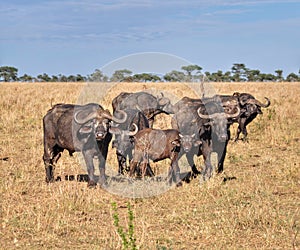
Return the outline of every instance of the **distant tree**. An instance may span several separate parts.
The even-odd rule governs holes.
[[[127,78],[132,74],[132,71],[125,69],[121,70],[117,70],[115,71],[110,79],[110,81],[115,82],[121,82],[125,80]]]
[[[19,77],[19,81],[24,82],[32,82],[34,79],[32,76],[25,74],[24,75]]]
[[[61,82],[67,82],[68,80],[67,76],[60,74],[58,76],[58,81]]]
[[[209,71],[205,71],[207,72],[204,72],[204,74],[207,80],[210,81],[211,81],[211,73]]]
[[[77,74],[75,79],[77,83],[78,82],[84,82],[88,79],[86,77],[81,75],[82,74]]]
[[[186,75],[182,72],[174,70],[170,72],[163,76],[163,79],[168,82],[184,82],[186,79]]]
[[[51,80],[51,82],[59,82],[59,77],[55,75],[52,75]]]
[[[255,82],[259,81],[260,77],[260,71],[258,70],[251,70],[247,69],[245,73],[246,74],[246,78],[248,82]]]
[[[224,73],[223,72],[222,70],[218,70],[217,72],[209,73],[211,72],[206,72],[204,73],[208,81],[219,82],[230,82],[231,80],[231,72],[228,71]]]
[[[140,82],[152,82],[161,81],[160,77],[157,76],[157,75],[149,73],[139,73],[141,74],[137,74],[133,75],[133,81]]]
[[[279,70],[275,70],[276,76],[276,81],[281,82],[284,80],[283,75],[283,70],[277,69]]]
[[[274,74],[266,73],[261,73],[259,76],[259,81],[263,82],[267,82],[274,81],[275,83],[276,79],[276,76],[272,75]]]
[[[89,80],[93,82],[106,82],[108,81],[108,77],[103,74],[101,70],[97,69],[89,76]]]
[[[3,66],[1,67],[0,68],[0,81],[1,79],[5,82],[17,81],[18,79],[18,75],[17,77],[18,71],[18,69],[14,67],[8,66]]]
[[[151,77],[152,77],[151,81],[154,82],[159,82],[163,80],[158,76],[153,74]]]
[[[211,74],[211,78],[212,78],[214,82],[222,82],[223,80],[223,74],[222,70],[218,70],[217,72]]]
[[[286,78],[286,81],[289,82],[295,82],[300,81],[299,76],[298,75],[294,73],[290,73]]]
[[[202,67],[201,67],[197,65],[188,65],[186,66],[182,66],[181,69],[185,71],[186,71],[186,75],[187,75],[186,81],[194,81],[200,78],[200,74],[201,74]],[[193,76],[192,72],[195,71],[196,71]]]
[[[230,71],[226,71],[223,75],[223,81],[226,82],[230,82],[231,80],[231,72]]]
[[[41,74],[40,73],[37,77],[37,80],[40,82],[50,82],[51,81],[51,77],[49,77],[49,75],[45,73]]]
[[[245,64],[240,63],[237,63],[233,64],[233,65],[231,69],[232,75],[232,81],[237,82],[245,81],[246,80],[245,77],[247,69],[245,66]]]
[[[76,76],[72,75],[69,75],[67,78],[67,82],[76,82]]]

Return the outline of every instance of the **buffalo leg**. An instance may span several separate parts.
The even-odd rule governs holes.
[[[149,163],[148,163],[146,167],[145,175],[151,177],[155,176],[154,175],[154,173]]]
[[[52,147],[45,147],[45,149],[43,157],[45,167],[46,177],[46,181],[47,183],[55,181],[54,180],[54,173],[55,165],[53,164],[57,163],[57,162],[61,155],[61,152],[64,150],[59,147],[55,145],[50,151],[50,148]]]
[[[88,187],[92,187],[96,186],[96,183],[94,174],[94,170],[93,155],[90,151],[82,151],[83,155],[86,165],[89,179],[88,182]],[[100,163],[100,158],[99,161]]]
[[[117,153],[118,164],[119,164],[118,174],[123,175],[124,175],[124,170],[127,168],[126,163],[126,157],[125,157],[122,155]]]
[[[248,131],[247,133],[247,128],[246,128],[249,123],[253,121],[256,116],[257,115],[253,115],[253,116],[246,118],[244,122],[243,123],[242,134],[243,132],[244,138],[243,136],[243,141],[247,141]]]
[[[238,124],[237,133],[234,141],[236,141],[234,142],[238,141],[240,133],[242,132],[243,136],[243,141],[246,141],[247,139],[247,133],[248,135],[246,127],[247,124],[246,123],[246,118],[240,118],[238,122],[239,126]]]
[[[142,163],[139,165],[141,165],[142,177],[144,179],[146,174],[148,163],[148,161],[146,157],[145,159],[143,159]]]
[[[135,153],[131,161],[130,162],[130,167],[129,176],[132,177],[137,168],[138,164],[141,162],[142,158],[142,154],[139,152],[135,152]]]
[[[101,186],[105,186],[106,184],[106,180],[105,167],[106,159],[106,155],[100,155],[99,157],[98,155],[99,163],[99,171],[100,175],[99,178],[99,182]]]
[[[203,179],[204,181],[208,180],[211,176],[213,171],[213,168],[211,162],[211,155],[212,149],[208,142],[203,142],[202,147],[202,151],[204,160],[205,168],[203,172]]]
[[[227,147],[227,142],[217,142],[219,141],[215,142],[218,145],[215,145],[213,151],[217,153],[217,173],[219,173],[223,172],[224,166],[224,160],[226,155]]]
[[[177,156],[175,156],[171,163],[169,174],[169,184],[171,185],[173,180],[175,182],[177,187],[180,186],[182,186],[182,183],[180,179],[180,169],[178,165],[178,161]]]
[[[186,155],[187,160],[189,165],[191,168],[193,176],[196,176],[200,174],[200,170],[199,172],[198,169],[197,169],[194,161],[194,157],[195,153],[193,152],[193,148],[192,151],[187,152]]]
[[[99,182],[102,187],[105,187],[107,184],[107,180],[105,172],[105,168],[108,151],[108,146],[112,138],[112,136],[111,134],[107,134],[104,140],[105,141],[98,142],[100,141],[97,141],[98,147],[96,154],[98,156],[99,166],[98,165],[100,175],[99,178]]]
[[[217,153],[217,173],[219,173],[223,172],[224,166],[224,162],[226,155],[227,150],[227,146],[230,136],[230,131],[228,128],[227,133],[227,140],[224,142],[218,140],[216,136],[213,136],[213,143],[212,141],[213,147],[213,151]]]
[[[134,172],[135,172],[136,168],[137,168],[138,162],[133,159],[135,158],[133,158],[130,163],[130,167],[129,176],[132,177]]]

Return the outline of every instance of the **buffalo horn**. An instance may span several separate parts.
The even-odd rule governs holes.
[[[233,118],[237,117],[240,113],[240,109],[237,105],[236,107],[237,111],[233,114],[231,114],[225,113],[226,118]]]
[[[93,119],[98,118],[102,118],[100,117],[106,118],[113,121],[117,123],[123,123],[126,121],[127,117],[127,113],[121,110],[117,111],[123,114],[123,118],[121,119],[119,119],[111,115],[110,114],[108,110],[104,111],[102,110],[97,110],[92,112],[88,115],[86,117],[80,118],[78,117],[80,113],[84,112],[84,110],[79,110],[74,114],[74,118],[75,122],[79,124],[83,124]],[[100,115],[98,112],[100,111]]]
[[[254,104],[259,106],[265,108],[269,107],[270,103],[270,100],[266,97],[264,98],[268,101],[266,102],[268,103],[264,104],[259,101],[255,99],[249,99],[246,103],[250,104]]]
[[[77,116],[81,113],[85,111],[86,110],[78,110],[74,115],[74,119],[76,123],[81,124],[83,124],[91,120],[96,118],[97,116],[97,111],[94,111],[88,115],[82,118],[80,118]]]
[[[109,111],[107,109],[107,112],[102,113],[101,116],[113,121],[117,123],[124,123],[127,119],[127,114],[126,112],[122,110],[118,110],[118,112],[122,114],[123,118],[120,119],[114,116],[110,115]]]
[[[212,119],[219,116],[221,113],[217,113],[209,114],[205,115],[207,114],[202,114],[201,111],[201,107],[199,107],[197,111],[198,114],[200,118],[205,119]]]
[[[135,123],[131,124],[134,126],[134,131],[129,131],[128,134],[129,136],[133,136],[136,135],[139,130],[137,125]]]
[[[237,111],[233,114],[221,113],[216,113],[205,115],[207,114],[202,114],[200,111],[201,108],[200,107],[197,111],[200,118],[205,119],[212,119],[225,114],[225,117],[228,118],[232,118],[237,117],[240,113],[240,108],[238,107],[236,107]]]

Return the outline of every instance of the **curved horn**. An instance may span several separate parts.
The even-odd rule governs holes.
[[[216,117],[220,115],[222,113],[216,113],[205,115],[207,114],[202,114],[201,112],[201,108],[200,106],[197,110],[197,112],[200,118],[205,119],[211,119]]]
[[[240,109],[237,105],[236,107],[237,111],[233,114],[231,114],[225,113],[226,118],[233,118],[237,117],[240,113]]]
[[[257,105],[261,107],[266,108],[270,106],[270,101],[267,97],[263,97],[268,101],[266,102],[268,103],[264,104],[259,101],[255,99],[250,99],[245,103],[253,104]]]
[[[83,110],[79,110],[75,112],[74,117],[75,122],[79,124],[83,124],[97,117],[97,111],[95,111],[86,116],[82,118],[79,118],[78,115],[83,112],[85,111]]]
[[[137,125],[135,123],[131,124],[134,126],[134,131],[129,131],[128,134],[129,136],[133,136],[136,135],[139,130]]]
[[[117,112],[121,113],[123,117],[123,118],[120,119],[116,117],[111,115],[107,109],[106,112],[102,113],[101,115],[104,117],[117,123],[124,123],[127,119],[127,114],[126,112],[122,110],[118,110]]]

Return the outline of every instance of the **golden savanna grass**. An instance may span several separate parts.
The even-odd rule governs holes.
[[[126,205],[130,201],[135,217],[133,221],[137,247],[141,249],[300,249],[300,180],[299,161],[300,121],[299,113],[300,83],[216,83],[212,85],[218,93],[231,94],[236,91],[250,93],[262,101],[265,95],[271,99],[271,106],[263,110],[264,114],[256,118],[248,127],[249,143],[230,141],[225,162],[225,171],[203,184],[199,185],[199,178],[195,179],[179,188],[173,188],[160,195],[143,199],[131,199],[112,194],[100,188],[88,189],[86,182],[66,181],[63,176],[82,174],[86,173],[77,157],[70,157],[65,151],[55,170],[55,176],[61,176],[63,180],[47,185],[45,181],[45,173],[42,159],[43,151],[42,118],[52,104],[84,102],[86,97],[81,96],[86,84],[72,83],[0,83],[0,159],[0,205],[0,235],[1,249],[122,249],[122,241],[114,224],[111,202],[116,202],[120,220],[119,224],[127,231],[128,217]],[[105,96],[98,102],[111,110],[111,99],[122,91],[136,91],[148,89],[163,91],[173,102],[184,96],[196,97],[195,93],[188,85],[176,83],[124,83],[111,86],[106,83],[99,83],[93,86],[98,91],[100,86]],[[169,127],[170,118],[162,114],[154,126],[159,127]],[[108,163],[116,167],[115,151],[110,147]],[[162,165],[156,167],[165,171],[167,167]],[[200,87],[196,83],[193,87],[197,90]]]

